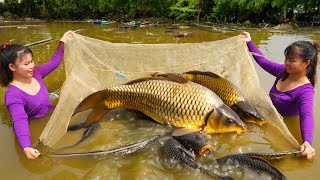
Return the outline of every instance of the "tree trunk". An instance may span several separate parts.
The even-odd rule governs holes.
[[[198,0],[197,3],[196,8],[197,6],[197,22],[199,22],[200,18],[201,8],[202,10],[201,4],[201,0]]]
[[[283,20],[285,23],[287,16],[287,9],[286,5],[283,9]]]

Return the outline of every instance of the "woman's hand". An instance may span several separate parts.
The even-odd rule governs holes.
[[[315,149],[308,143],[310,142],[305,141],[300,147],[300,152],[302,156],[306,156],[308,160],[309,159],[310,160],[315,158],[316,152],[315,154]]]
[[[72,31],[68,31],[62,36],[63,37],[59,40],[65,43],[67,43],[72,37],[74,32]]]
[[[27,147],[23,149],[24,152],[28,159],[36,159],[40,154],[40,152],[38,150],[31,147]]]
[[[251,38],[250,33],[249,33],[245,31],[241,33],[242,38],[247,42],[251,41]]]

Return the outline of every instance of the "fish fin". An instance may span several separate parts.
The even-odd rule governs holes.
[[[72,116],[79,112],[86,110],[95,108],[96,107],[102,105],[100,104],[104,104],[104,101],[106,97],[106,92],[105,90],[101,90],[101,91],[96,92],[88,96],[83,100],[80,103],[75,109]]]
[[[204,75],[214,78],[222,78],[220,76],[212,72],[206,71],[189,71],[182,74],[192,74],[196,75],[197,74]]]
[[[169,158],[174,158],[175,160],[174,156],[184,156],[184,157],[182,158],[188,159],[194,161],[195,159],[195,154],[194,154],[188,150],[177,140],[171,137],[167,138],[169,139],[166,139],[163,145],[163,149],[166,150],[178,152],[179,153],[175,154],[170,153],[166,155],[172,156]],[[184,155],[188,156],[186,158]]]
[[[145,78],[141,78],[130,81],[124,84],[127,85],[131,85],[137,83],[139,83],[152,80],[167,80],[165,78],[159,77],[143,77]]]
[[[193,160],[195,160],[195,154],[192,153],[185,148],[184,149],[184,145],[183,148],[181,147],[178,148],[179,153],[180,151],[180,155],[182,155],[184,153],[190,158]]]
[[[177,128],[173,131],[172,136],[180,136],[196,132],[199,132],[203,129],[198,128],[200,129],[194,128]]]
[[[168,79],[168,80],[183,84],[184,83],[190,82],[189,81],[189,80],[181,75],[180,75],[176,73],[167,73],[163,74],[156,74],[156,77],[163,77]]]
[[[86,127],[87,127],[96,122],[100,120],[106,113],[110,111],[110,109],[108,109],[104,104],[102,105],[101,105],[92,110],[92,111],[89,115],[86,122],[85,122],[83,126]]]
[[[142,82],[153,80],[164,80],[176,82],[181,84],[189,82],[189,80],[177,74],[173,74],[174,73],[170,74],[156,74],[156,76],[150,77],[148,77],[142,78],[127,82],[126,85],[129,85]]]

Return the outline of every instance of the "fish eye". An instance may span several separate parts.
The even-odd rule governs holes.
[[[201,138],[199,134],[198,134],[195,136],[196,140],[201,140]]]
[[[227,122],[228,124],[232,124],[233,122],[233,120],[232,119],[228,119]]]
[[[243,114],[243,117],[248,118],[250,117],[250,114],[246,112]]]

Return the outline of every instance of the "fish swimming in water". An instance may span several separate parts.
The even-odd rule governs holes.
[[[207,88],[198,84],[192,82],[182,77],[174,75],[166,77],[151,77],[134,80],[123,85],[108,88],[94,93],[85,98],[76,108],[73,115],[84,110],[93,109],[86,120],[80,127],[87,127],[101,119],[102,116],[112,109],[119,108],[124,108],[136,110],[142,112],[160,124],[168,124],[173,126],[201,130],[208,134],[216,133],[237,132],[238,134],[246,131],[246,125],[232,109],[225,104],[217,95]]]
[[[231,154],[233,155],[228,155],[217,159],[216,162],[220,165],[224,164],[227,165],[239,165],[243,167],[247,167],[247,168],[257,172],[271,176],[271,179],[282,180],[286,180],[286,177],[276,168],[271,165],[266,161],[260,158],[256,157],[252,157],[242,154]]]
[[[194,132],[182,135],[176,135],[175,132],[170,136],[176,140],[180,142],[186,149],[194,151],[197,154],[201,155],[205,155],[211,151],[213,149],[211,145],[209,145],[207,140],[203,133],[199,132]]]
[[[189,151],[178,141],[172,138],[169,138],[161,141],[163,141],[163,154],[166,159],[172,159],[182,164],[190,167],[195,169],[199,169],[201,171],[206,173],[210,176],[217,179],[231,180],[232,178],[225,176],[220,173],[216,171],[210,171],[205,168],[201,163],[196,161],[195,159],[195,155]]]
[[[182,75],[191,81],[202,85],[208,88],[217,94],[221,98],[223,102],[236,112],[244,122],[248,123],[253,123],[257,124],[261,126],[266,123],[261,114],[249,101],[241,91],[234,85],[229,81],[211,72],[191,71],[182,74]]]

